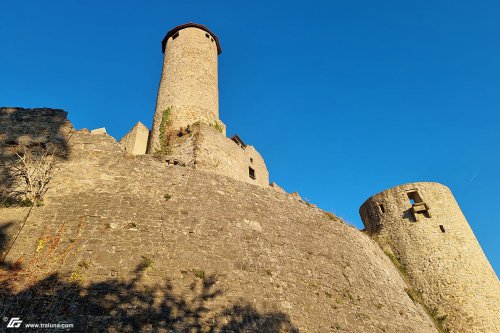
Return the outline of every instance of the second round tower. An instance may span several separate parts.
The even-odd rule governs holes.
[[[428,182],[420,182],[397,186],[370,197],[360,208],[360,215],[367,231],[391,258],[407,278],[413,290],[409,291],[409,296],[425,305],[428,311],[447,332],[500,332],[500,285],[496,275],[475,237],[473,232],[449,188],[438,183]]]

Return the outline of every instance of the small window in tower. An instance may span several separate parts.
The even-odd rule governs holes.
[[[205,34],[206,38],[209,38],[210,37],[208,33]]]
[[[442,233],[445,233],[445,229],[443,225],[439,225],[439,227]]]
[[[250,162],[253,163],[253,158],[250,158]]]
[[[379,209],[381,213],[385,213],[385,208],[383,204],[378,204]]]
[[[179,32],[176,32],[172,37],[173,41],[174,40],[179,36]]]
[[[256,179],[255,172],[255,170],[253,168],[249,167],[249,177],[253,179]]]
[[[214,40],[215,39],[211,38],[211,42],[214,42]]]
[[[411,192],[407,192],[407,195],[411,204],[413,205],[417,203],[421,203],[422,201],[421,197],[420,196],[417,191],[409,191]]]

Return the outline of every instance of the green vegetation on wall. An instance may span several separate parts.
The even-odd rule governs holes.
[[[159,131],[160,131],[159,137],[160,143],[160,148],[154,152],[157,155],[171,154],[171,150],[169,146],[169,140],[167,130],[171,122],[170,119],[171,112],[171,108],[169,106],[167,109],[163,110],[161,124],[160,122],[160,127]]]
[[[411,300],[415,303],[420,305],[426,311],[429,316],[434,322],[437,328],[440,333],[449,333],[450,331],[445,327],[445,323],[447,316],[446,314],[440,314],[439,310],[435,308],[430,309],[425,303],[423,299],[421,291],[414,288],[409,275],[407,267],[403,264],[398,256],[393,252],[392,247],[388,242],[381,239],[375,236],[374,238],[377,239],[377,242],[381,242],[385,245],[382,248],[384,253],[387,255],[394,265],[399,271],[403,279],[409,287],[404,289]]]
[[[209,125],[216,130],[221,133],[223,133],[224,129],[223,125],[218,121],[214,121],[214,123],[210,123]]]

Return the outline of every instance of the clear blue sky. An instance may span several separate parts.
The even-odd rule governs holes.
[[[500,25],[500,4],[499,0],[467,1],[235,1],[1,1],[0,9],[0,106],[11,106],[64,108],[77,129],[104,127],[118,140],[138,121],[151,125],[162,62],[161,39],[171,27],[191,21],[205,24],[219,36],[223,51],[219,58],[220,117],[228,125],[228,134],[238,133],[246,142],[255,146],[265,158],[272,179],[289,191],[298,191],[303,197],[361,227],[358,208],[370,195],[399,184],[417,181],[438,181],[451,188],[495,270],[500,273]]]

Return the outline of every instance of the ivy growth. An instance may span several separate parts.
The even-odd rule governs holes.
[[[169,126],[171,122],[170,118],[171,112],[171,108],[169,107],[163,111],[162,115],[162,119],[160,125],[159,131],[160,131],[159,137],[160,143],[160,147],[155,153],[156,155],[171,154],[171,150],[169,146],[169,138],[167,133],[167,129]]]

